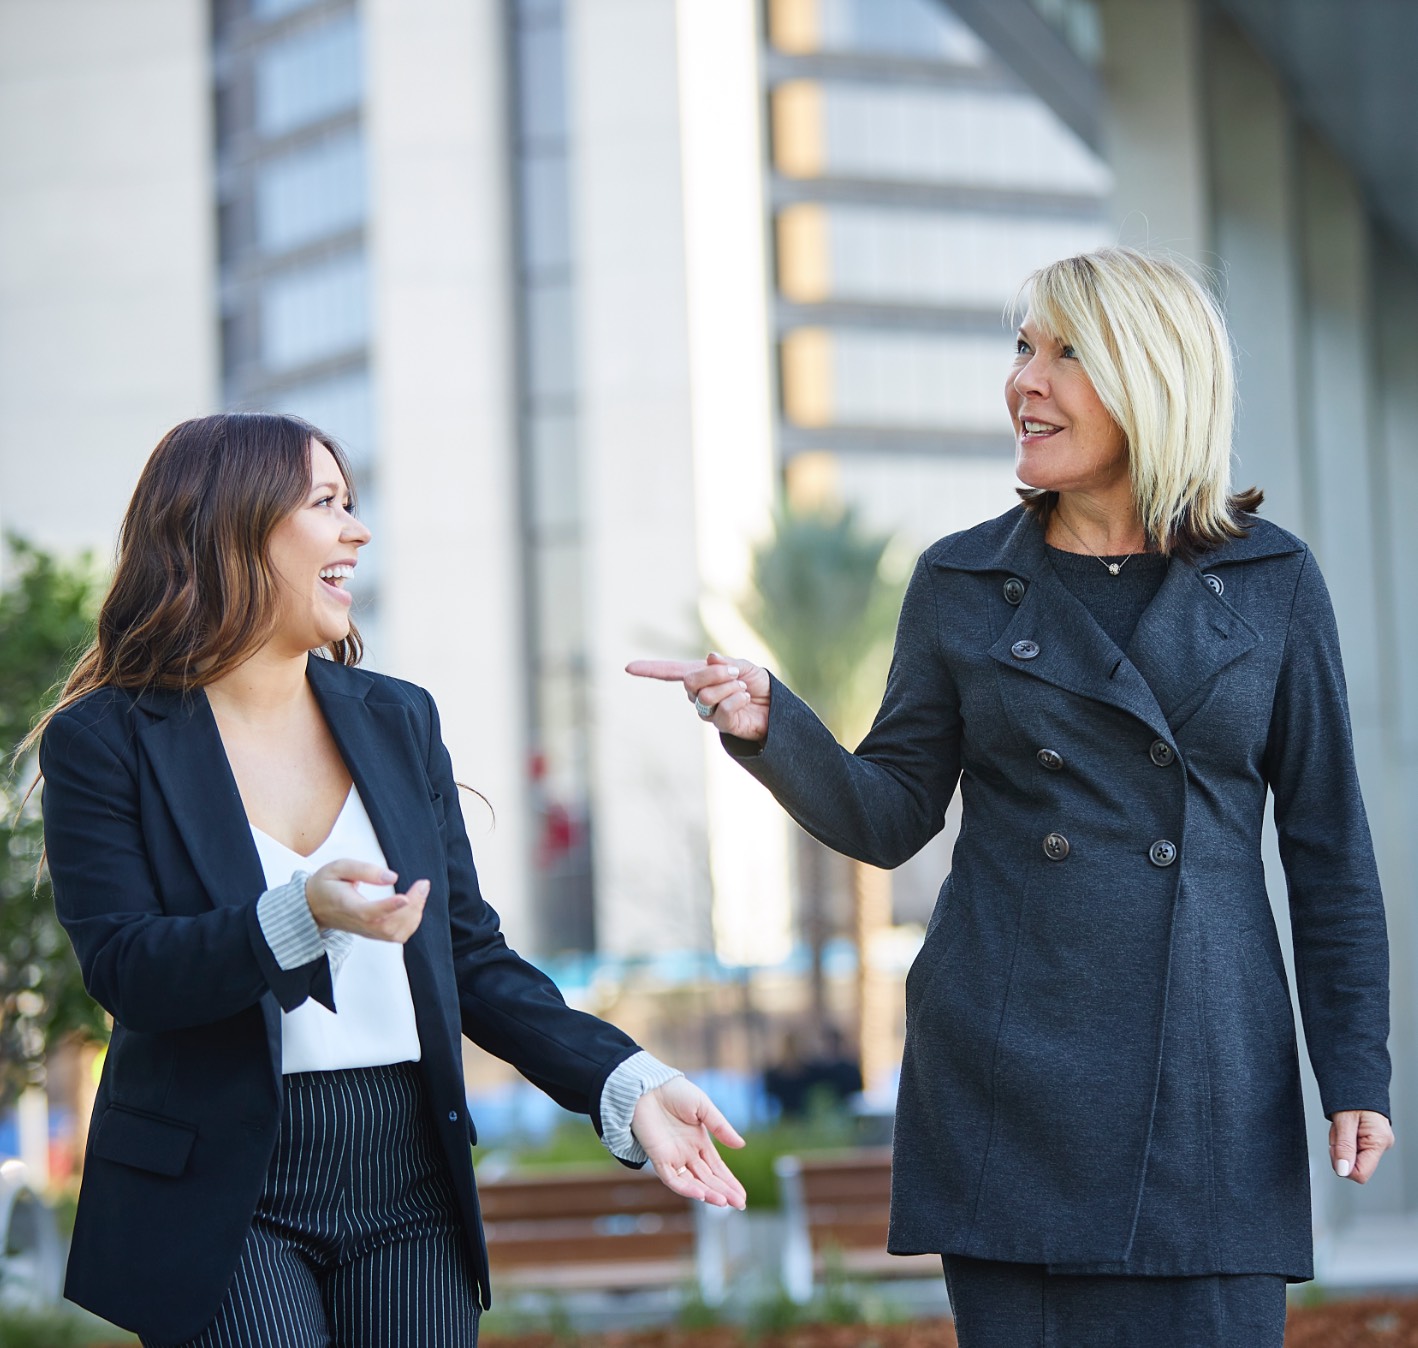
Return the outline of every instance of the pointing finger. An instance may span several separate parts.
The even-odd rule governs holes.
[[[675,682],[681,681],[688,674],[703,667],[703,661],[633,660],[626,665],[625,671],[633,676]]]

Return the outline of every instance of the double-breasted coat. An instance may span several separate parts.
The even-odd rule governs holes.
[[[89,991],[115,1020],[95,1105],[68,1268],[66,1295],[109,1319],[160,1341],[185,1341],[211,1320],[236,1267],[276,1143],[282,1103],[280,1014],[312,996],[332,1005],[331,973],[325,956],[290,972],[278,967],[257,923],[255,905],[266,884],[248,823],[205,693],[103,689],[55,717],[42,736],[45,834],[58,914],[72,941]],[[476,1136],[465,1102],[460,1034],[510,1062],[566,1108],[590,1114],[599,1131],[599,1094],[609,1074],[638,1047],[613,1026],[567,1007],[551,981],[506,946],[495,913],[481,896],[454,780],[431,697],[411,684],[311,657],[307,675],[390,864],[405,885],[422,876],[432,881],[420,927],[404,946],[427,1094],[452,1177],[483,1302],[488,1303],[488,1274],[469,1149]]]
[[[958,781],[963,825],[921,950],[908,973],[906,1042],[896,1117],[890,1249],[1046,1264],[1057,1271],[1175,1274],[1260,1272],[1312,1277],[1307,1156],[1292,1005],[1265,884],[1260,835],[1269,790],[1288,884],[1299,1000],[1324,1110],[1388,1110],[1387,946],[1381,895],[1353,757],[1344,679],[1330,600],[1312,555],[1300,540],[1262,520],[1194,565],[1175,558],[1123,652],[1054,573],[1037,519],[1021,508],[937,543],[922,556],[906,592],[885,698],[871,730],[854,754],[840,747],[808,708],[776,679],[762,748],[726,738],[726,747],[821,841],[866,863],[893,868],[938,832]]]

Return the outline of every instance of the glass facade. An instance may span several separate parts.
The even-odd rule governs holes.
[[[929,211],[842,202],[829,205],[787,206],[779,214],[780,253],[791,256],[810,249],[819,260],[810,273],[803,268],[780,279],[784,293],[792,300],[835,300],[876,304],[923,305],[983,310],[996,315],[1017,293],[1022,277],[1055,258],[1095,246],[1100,236],[1096,222],[1044,216],[1002,216],[997,213],[945,209]]]
[[[379,487],[369,355],[369,304],[365,229],[367,215],[360,22],[356,0],[213,0],[212,25],[217,114],[217,163],[224,398],[230,408],[292,411],[336,437],[348,449],[359,489],[360,511],[376,533],[376,545],[364,553],[355,586],[356,614],[375,664],[378,651],[377,527]]]
[[[254,126],[262,137],[279,137],[358,106],[363,91],[358,21],[353,10],[262,46],[253,54]]]
[[[780,445],[786,465],[799,453],[941,455],[977,454],[994,444],[1000,481],[1009,483],[1012,443],[1001,394],[1010,345],[1003,312],[1031,271],[1051,260],[1107,242],[1103,199],[1111,184],[1107,167],[998,62],[941,0],[765,0],[769,48],[764,61],[771,135],[769,198],[773,204],[781,406]]]
[[[362,226],[366,213],[363,143],[357,129],[351,128],[259,164],[253,176],[256,244],[265,252],[276,253],[297,248]]]
[[[520,335],[519,413],[528,667],[533,671],[528,724],[528,779],[534,818],[533,907],[538,947],[545,953],[595,949],[586,660],[583,594],[583,506],[578,448],[577,358],[575,332],[577,295],[571,228],[573,139],[568,125],[565,12],[561,0],[507,0],[513,54],[513,158],[515,171]]]

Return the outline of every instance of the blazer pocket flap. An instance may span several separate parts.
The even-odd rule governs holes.
[[[196,1128],[192,1125],[137,1112],[115,1105],[105,1111],[94,1133],[91,1146],[93,1154],[104,1159],[167,1176],[179,1176],[185,1168],[196,1136]]]

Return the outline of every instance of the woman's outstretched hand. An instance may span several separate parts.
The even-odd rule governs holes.
[[[743,1209],[746,1203],[745,1189],[720,1158],[713,1139],[735,1148],[745,1146],[744,1141],[700,1088],[680,1076],[641,1096],[633,1112],[632,1130],[663,1183],[677,1194],[715,1206]]]
[[[1363,1185],[1372,1176],[1384,1152],[1394,1145],[1394,1136],[1389,1120],[1380,1113],[1365,1110],[1338,1111],[1331,1117],[1330,1150],[1332,1166],[1338,1176]]]
[[[688,697],[701,717],[723,733],[753,741],[763,741],[767,736],[771,681],[766,670],[742,659],[732,660],[712,652],[705,661],[634,660],[626,666],[626,672],[634,676],[681,683]]]
[[[429,881],[421,878],[410,885],[407,892],[373,900],[364,896],[357,887],[359,883],[391,886],[399,879],[394,873],[374,864],[347,859],[338,859],[325,864],[306,880],[306,898],[313,917],[320,927],[347,931],[374,939],[403,943],[413,935],[420,923],[429,889]]]

